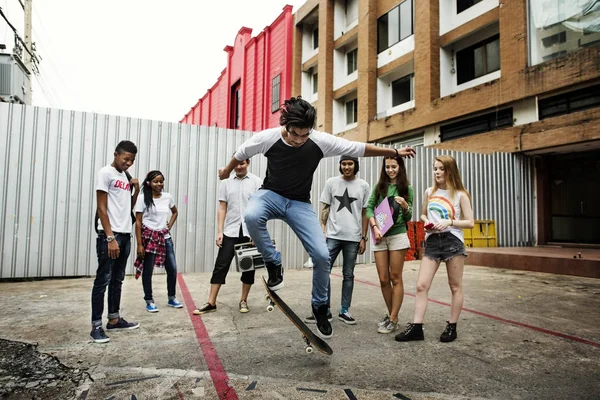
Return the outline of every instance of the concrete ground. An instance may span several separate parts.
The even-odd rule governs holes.
[[[64,366],[89,372],[90,377],[77,385],[77,391],[60,398],[96,399],[436,399],[597,399],[600,395],[600,280],[595,279],[466,266],[464,278],[465,302],[458,328],[458,341],[440,344],[439,338],[449,314],[450,295],[443,265],[436,276],[430,295],[423,342],[396,343],[391,335],[377,334],[376,325],[385,310],[374,265],[357,266],[352,313],[359,323],[349,327],[335,318],[333,322],[334,336],[329,342],[334,351],[332,357],[319,353],[308,355],[298,332],[279,310],[267,314],[264,290],[258,280],[249,297],[250,314],[239,314],[237,307],[240,289],[239,274],[232,271],[219,296],[217,312],[200,317],[190,315],[195,305],[201,306],[207,299],[210,273],[179,275],[178,296],[187,306],[178,310],[166,307],[166,286],[163,274],[154,277],[155,300],[161,311],[153,315],[145,311],[141,283],[129,276],[124,283],[122,314],[126,319],[141,322],[139,330],[111,333],[111,343],[94,345],[89,338],[90,292],[93,280],[89,278],[0,283],[0,338],[39,344],[37,350],[56,357]],[[312,271],[305,269],[287,271],[281,296],[301,317],[309,314]],[[411,321],[414,305],[414,291],[419,261],[406,263],[404,275],[406,294],[400,315],[401,324]],[[340,299],[341,285],[340,269],[335,268],[332,277],[334,316]]]

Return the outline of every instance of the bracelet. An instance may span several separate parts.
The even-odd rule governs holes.
[[[399,158],[400,157],[399,154],[398,150],[395,148],[394,149],[396,153],[396,158]]]
[[[361,239],[362,240],[367,241],[367,240],[366,236],[362,236]]]

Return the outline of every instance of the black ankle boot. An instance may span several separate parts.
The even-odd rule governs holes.
[[[440,337],[440,341],[443,342],[450,342],[454,341],[457,337],[456,323],[450,323],[446,320],[447,324],[445,329],[443,332]]]
[[[423,325],[422,323],[418,324],[413,323],[409,323],[404,331],[400,333],[395,336],[395,340],[400,342],[411,341],[424,340]]]

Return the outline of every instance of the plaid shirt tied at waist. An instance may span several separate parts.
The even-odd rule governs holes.
[[[154,266],[163,268],[166,258],[166,252],[165,235],[169,233],[169,229],[164,229],[159,231],[151,229],[144,225],[142,225],[142,244],[146,253],[155,253]],[[137,280],[142,273],[144,266],[144,258],[138,256],[135,261],[134,266],[136,271],[134,275]]]

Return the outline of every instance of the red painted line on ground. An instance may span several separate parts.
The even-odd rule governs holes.
[[[195,331],[198,342],[201,348],[219,399],[224,400],[237,400],[238,398],[234,388],[228,385],[229,379],[227,374],[210,339],[205,326],[200,316],[192,315],[195,308],[193,300],[181,273],[178,273],[177,278],[184,301]]]
[[[501,317],[467,308],[462,308],[463,311],[489,318],[494,320],[513,325],[526,328],[543,333],[554,336],[589,345],[596,347],[600,347],[600,343],[585,339],[535,326],[520,322],[503,318]],[[355,278],[354,281],[367,285],[380,288],[380,285],[369,281],[365,281]],[[429,302],[451,307],[451,304],[433,299],[428,299]],[[405,292],[405,295],[415,297],[414,293]],[[331,275],[342,278],[344,276],[333,273]]]
[[[180,400],[184,400],[184,397],[180,390],[178,385],[177,382],[174,385],[174,386],[177,392],[178,397]]]

